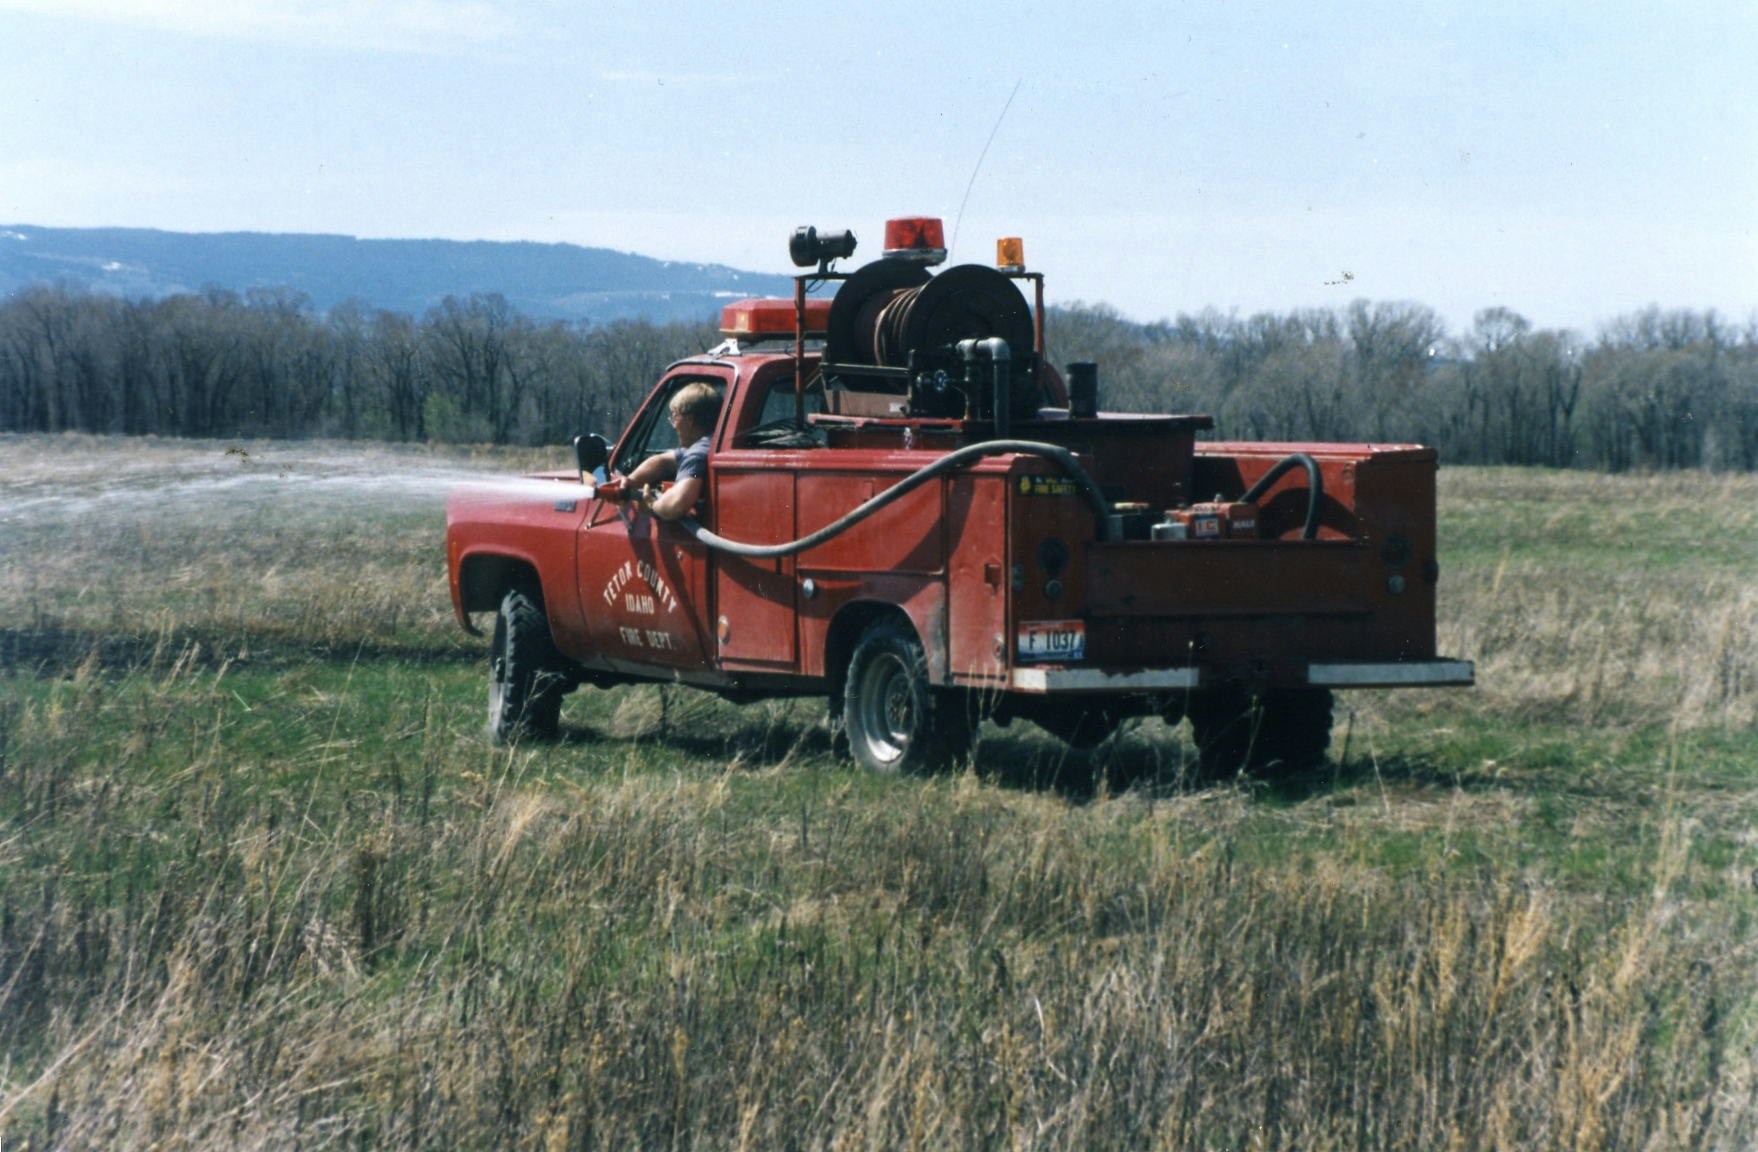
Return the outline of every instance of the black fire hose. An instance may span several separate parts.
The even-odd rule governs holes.
[[[1298,464],[1305,469],[1308,479],[1308,509],[1301,539],[1308,540],[1316,538],[1320,508],[1323,497],[1323,486],[1319,466],[1311,456],[1305,453],[1294,453],[1279,461],[1247,491],[1241,499],[1246,503],[1254,503],[1286,473]]]
[[[970,445],[953,451],[926,466],[822,528],[802,538],[776,545],[753,545],[720,537],[689,517],[678,522],[687,533],[708,547],[751,559],[770,559],[793,555],[834,538],[921,485],[972,460],[988,456],[1010,454],[1036,455],[1052,461],[1081,486],[1082,494],[1092,507],[1098,540],[1109,539],[1109,508],[1098,486],[1071,451],[1060,446],[1041,442],[1017,440],[999,440]]]

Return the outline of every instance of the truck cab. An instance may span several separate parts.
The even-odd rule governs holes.
[[[798,230],[789,249],[802,268],[794,298],[728,305],[719,349],[671,365],[616,442],[582,437],[574,471],[549,474],[554,497],[509,499],[459,492],[448,506],[448,558],[454,604],[462,626],[491,611],[490,726],[502,740],[554,732],[563,694],[575,687],[663,679],[739,697],[822,695],[860,763],[879,772],[933,768],[962,754],[977,720],[1028,718],[1077,745],[1095,743],[1129,716],[1189,717],[1206,770],[1300,771],[1324,758],[1337,688],[1471,684],[1471,665],[1435,655],[1434,452],[1418,445],[1199,442],[1209,417],[1100,412],[1096,365],[1054,366],[1047,352],[1041,275],[1025,270],[1018,240],[1002,242],[1000,267],[966,265],[931,274],[944,252],[937,220],[890,222],[884,257],[849,273],[833,268],[854,250],[853,234]],[[616,483],[652,455],[678,447],[666,417],[672,396],[698,382],[720,394],[703,498],[689,517],[664,521]],[[809,290],[835,283],[828,300]]]

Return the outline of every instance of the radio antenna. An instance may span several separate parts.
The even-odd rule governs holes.
[[[959,207],[948,252],[955,251],[959,230],[966,204],[988,151],[993,142],[1006,115],[1023,81],[1023,76],[1016,83],[1003,107],[979,156]]]

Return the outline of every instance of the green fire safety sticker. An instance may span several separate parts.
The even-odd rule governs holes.
[[[1078,488],[1074,480],[1067,477],[1039,475],[1024,475],[1019,478],[1017,490],[1020,496],[1073,496],[1078,494]]]

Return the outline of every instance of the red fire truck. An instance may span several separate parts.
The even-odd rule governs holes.
[[[884,257],[846,273],[836,267],[855,250],[853,233],[797,229],[789,248],[799,273],[793,299],[745,300],[724,309],[722,346],[669,367],[615,445],[596,435],[577,439],[575,466],[534,497],[457,493],[447,509],[450,588],[461,625],[491,612],[490,728],[501,740],[554,733],[563,695],[577,686],[664,680],[740,698],[823,695],[855,759],[879,772],[934,768],[963,753],[979,720],[1029,719],[1077,746],[1096,744],[1130,716],[1187,717],[1207,771],[1305,769],[1326,755],[1335,689],[1472,684],[1471,663],[1435,657],[1435,452],[1410,444],[1198,442],[1209,416],[1101,413],[1095,364],[1053,365],[1047,352],[1042,274],[1025,269],[1020,240],[1001,240],[997,264],[947,267],[939,220],[912,217],[887,223]],[[653,454],[674,449],[667,404],[680,388],[702,381],[722,396],[698,508],[676,522],[656,517],[615,482]]]

